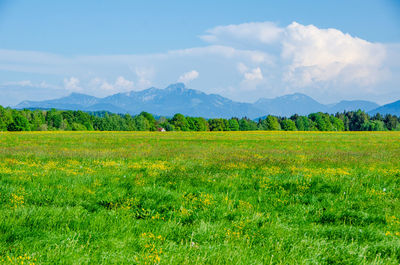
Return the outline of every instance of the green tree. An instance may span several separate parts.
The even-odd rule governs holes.
[[[384,121],[386,126],[388,130],[395,130],[398,124],[398,120],[397,120],[396,116],[390,115],[392,114],[389,114],[385,115]]]
[[[127,130],[130,131],[136,131],[137,129],[135,123],[135,122],[132,116],[128,114],[125,114],[124,117],[126,125]]]
[[[245,117],[246,118],[243,118],[238,121],[239,125],[240,132],[241,131],[249,131],[258,130],[258,128],[257,123]]]
[[[294,121],[290,119],[283,119],[280,124],[282,129],[286,131],[295,131],[297,130],[296,125]]]
[[[175,129],[174,125],[173,125],[168,121],[166,121],[163,123],[159,125],[167,131],[174,131]]]
[[[79,124],[81,124],[86,127],[86,130],[94,130],[93,125],[91,118],[92,116],[91,117],[88,113],[81,111],[75,111],[73,112],[74,118],[74,123]],[[76,125],[72,125],[73,129],[75,127],[76,129]]]
[[[328,114],[324,114],[324,113],[319,112],[317,113],[313,113],[308,116],[315,124],[316,128],[320,131],[332,131],[333,129],[333,127],[330,121],[330,117]]]
[[[227,127],[227,123],[224,122],[224,119],[218,118],[220,119],[209,119],[208,122],[210,131],[226,131],[230,129]]]
[[[0,131],[7,131],[8,129],[8,125],[12,123],[13,121],[11,110],[10,108],[3,108],[1,105],[0,108]]]
[[[197,123],[196,122],[196,118],[190,117],[185,117],[187,121],[188,125],[189,131],[198,131]]]
[[[150,129],[150,125],[147,119],[142,115],[139,115],[134,118],[135,122],[135,127],[136,127],[138,131],[148,131]]]
[[[344,125],[343,121],[341,119],[337,118],[334,116],[330,116],[330,122],[332,126],[332,129],[336,131],[344,131],[345,128]]]
[[[201,117],[199,117],[195,119],[196,126],[198,131],[208,131],[208,129],[209,131],[208,124],[207,120]]]
[[[75,120],[74,113],[73,111],[62,111],[61,114],[63,119],[67,121],[68,124],[72,124]]]
[[[375,120],[384,121],[384,117],[381,117],[383,116],[379,113],[377,113],[370,119]]]
[[[369,119],[368,115],[364,112],[360,110],[357,111],[352,113],[351,113],[349,121],[349,130],[354,131],[361,131],[364,126],[364,123],[368,123]]]
[[[372,122],[372,131],[383,131],[387,130],[383,121],[379,120],[375,120],[373,121]]]
[[[281,127],[278,121],[277,117],[270,115],[268,115],[265,119],[261,121],[261,128],[264,130],[272,130],[274,131],[281,130]]]
[[[146,118],[149,124],[149,129],[150,131],[154,131],[157,130],[156,121],[152,114],[151,114],[147,112],[142,112],[139,114],[145,117],[143,118]]]
[[[375,120],[373,121],[369,121],[365,123],[363,123],[361,130],[364,131],[384,131],[386,130],[384,122],[379,120]]]
[[[87,131],[87,127],[82,124],[75,122],[73,122],[71,128],[72,126],[72,130],[75,131]]]
[[[171,124],[174,125],[175,129],[179,131],[189,131],[189,125],[184,115],[183,115],[179,113],[174,115],[171,121]]]
[[[61,112],[55,109],[52,109],[46,113],[46,121],[48,126],[54,128],[59,129],[61,125],[63,118]]]
[[[310,131],[314,129],[314,125],[312,121],[308,117],[304,116],[297,116],[294,121],[296,126],[299,131]]]
[[[24,116],[17,112],[14,115],[12,123],[8,124],[8,128],[7,126],[8,131],[29,131],[30,129],[30,125],[28,121]]]
[[[31,118],[30,123],[31,129],[32,131],[41,130],[41,129],[46,122],[45,121],[45,116],[42,110],[36,110],[31,113]]]
[[[108,123],[107,122],[107,118],[108,114],[105,114],[105,117],[94,117],[93,124],[93,126],[95,130],[103,131],[107,131],[111,130]]]
[[[232,118],[228,120],[229,127],[230,131],[239,131],[240,127],[239,129],[239,124],[237,119],[236,118]]]

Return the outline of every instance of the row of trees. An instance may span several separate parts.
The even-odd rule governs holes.
[[[319,112],[304,116],[294,115],[290,118],[278,117],[270,115],[258,120],[258,122],[246,118],[216,119],[206,119],[199,117],[188,117],[181,114],[176,114],[171,118],[162,117],[156,118],[149,113],[143,112],[136,116],[132,116],[128,114],[122,115],[103,112],[65,111],[52,109],[50,110],[17,110],[9,108],[4,108],[0,106],[0,131],[44,131],[49,130],[94,131],[155,131],[162,128],[168,131],[247,131],[260,130],[309,131],[373,131],[400,130],[400,118],[389,114],[384,116],[377,114],[372,117],[360,110],[340,113],[333,115]]]

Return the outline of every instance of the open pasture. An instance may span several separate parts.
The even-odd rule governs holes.
[[[400,132],[373,133],[369,132],[326,133],[316,132],[257,132],[158,133],[154,132],[64,132],[0,133],[0,263],[11,264],[340,264],[400,264]]]

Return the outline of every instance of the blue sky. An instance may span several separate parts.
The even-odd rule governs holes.
[[[22,100],[31,99],[37,100],[57,97],[73,92],[85,93],[100,96],[132,90],[140,90],[151,86],[164,87],[173,82],[182,81],[190,87],[209,93],[218,93],[231,99],[251,102],[261,97],[273,97],[296,92],[305,93],[324,103],[329,103],[343,99],[364,99],[385,103],[400,98],[400,47],[400,2],[395,0],[311,1],[224,1],[40,1],[0,0],[0,91],[4,95],[0,100],[0,105],[13,105]]]

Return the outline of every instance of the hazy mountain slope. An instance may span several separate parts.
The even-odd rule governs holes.
[[[335,104],[328,109],[329,113],[333,113],[347,111],[355,111],[359,109],[363,110],[366,112],[378,108],[379,106],[377,103],[369,101],[359,100],[355,100],[349,101],[343,100],[336,104]]]
[[[329,109],[327,106],[320,103],[308,96],[300,93],[291,94],[283,96],[272,99],[260,99],[256,102],[254,104],[256,107],[262,110],[264,114],[268,114],[280,116],[290,116],[294,114],[305,115],[315,112],[325,112]]]
[[[368,112],[371,115],[378,113],[385,115],[383,114],[390,114],[400,116],[400,100],[384,105]]]
[[[91,106],[98,103],[100,99],[95,97],[83,94],[73,93],[68,96],[57,99],[41,101],[24,101],[18,104],[15,108],[47,108],[45,109],[52,108],[60,109],[77,110],[86,110],[86,107]]]

